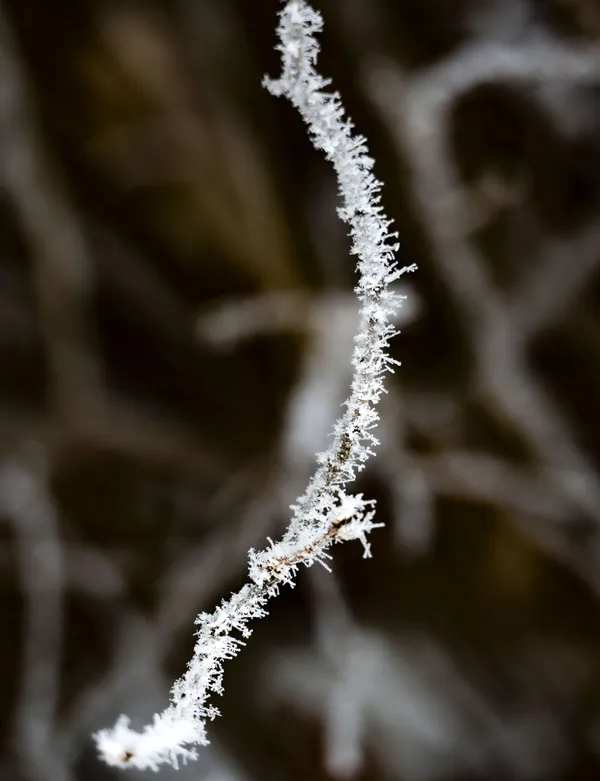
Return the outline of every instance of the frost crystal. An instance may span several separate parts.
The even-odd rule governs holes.
[[[346,487],[360,471],[378,443],[372,432],[379,419],[375,406],[384,390],[383,377],[396,362],[387,354],[390,339],[396,334],[391,320],[401,300],[389,290],[389,285],[414,266],[398,269],[394,261],[397,233],[389,233],[390,221],[386,219],[379,204],[381,184],[371,172],[374,161],[368,156],[365,138],[352,134],[353,126],[346,116],[338,93],[324,91],[329,84],[315,69],[319,47],[315,35],[322,30],[322,17],[302,0],[289,0],[281,13],[278,31],[283,68],[280,80],[265,79],[265,86],[274,95],[288,97],[306,122],[314,147],[322,150],[335,169],[343,204],[337,214],[349,224],[353,254],[357,254],[359,278],[356,293],[361,305],[360,322],[353,355],[354,376],[344,412],[334,427],[333,441],[327,451],[317,456],[318,467],[305,492],[296,502],[290,524],[282,539],[261,551],[249,551],[249,583],[221,603],[212,614],[202,613],[195,622],[199,625],[196,647],[186,673],[172,686],[170,706],[140,733],[130,730],[128,718],[122,716],[113,728],[94,735],[102,758],[110,765],[157,769],[160,763],[176,763],[197,757],[193,745],[207,745],[206,722],[218,715],[218,710],[207,703],[211,693],[222,693],[223,662],[235,656],[251,633],[248,621],[266,616],[265,603],[284,584],[292,584],[299,564],[310,566],[317,562],[327,567],[328,549],[335,542],[357,539],[363,543],[365,557],[371,556],[366,534],[382,524],[373,524],[372,503],[346,493]]]

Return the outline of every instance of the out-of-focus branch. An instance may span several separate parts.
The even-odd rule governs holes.
[[[597,47],[566,46],[558,41],[535,38],[516,47],[493,43],[466,46],[444,62],[409,77],[402,76],[394,66],[379,67],[374,63],[367,68],[366,77],[382,115],[389,123],[411,169],[413,190],[423,221],[429,232],[437,269],[456,303],[456,309],[468,323],[476,363],[475,380],[479,395],[523,431],[542,462],[553,469],[563,491],[587,513],[600,521],[600,483],[590,464],[575,444],[558,410],[534,380],[526,366],[522,343],[511,319],[509,308],[487,278],[484,264],[468,235],[467,209],[464,195],[448,144],[448,117],[451,106],[461,94],[483,82],[504,80],[535,83],[539,81],[562,84],[597,81],[600,52]],[[577,482],[568,478],[577,473]],[[547,261],[541,258],[542,268]]]
[[[80,227],[67,199],[57,171],[50,164],[37,124],[25,76],[4,12],[0,9],[0,172],[10,193],[24,229],[33,260],[33,278],[39,311],[41,331],[46,348],[55,411],[63,424],[71,426],[96,414],[100,404],[101,372],[93,350],[89,314],[91,264]]]
[[[553,318],[559,318],[566,313],[568,308],[582,288],[600,266],[600,228],[595,220],[591,225],[584,227],[577,235],[565,239],[552,236],[541,249],[538,261],[511,296],[508,315],[514,328],[515,337],[526,343],[551,322]]]
[[[39,452],[32,452],[28,458],[13,457],[6,460],[0,468],[0,507],[12,524],[15,535],[19,575],[26,601],[26,615],[24,629],[20,688],[14,728],[14,751],[35,781],[44,781],[50,777],[59,781],[68,781],[71,777],[62,754],[56,751],[54,740],[54,726],[58,697],[63,627],[64,566],[57,519],[52,500],[47,490],[45,469]]]

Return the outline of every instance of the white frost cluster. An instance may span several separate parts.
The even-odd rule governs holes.
[[[375,407],[383,390],[383,375],[392,369],[393,359],[387,355],[388,342],[396,333],[390,321],[401,301],[388,286],[415,266],[397,269],[393,258],[398,246],[379,205],[381,184],[371,172],[374,161],[368,155],[364,137],[352,135],[353,126],[345,117],[339,94],[324,91],[329,84],[315,69],[319,47],[315,35],[322,30],[322,17],[302,0],[289,0],[281,13],[278,30],[283,66],[281,79],[264,81],[271,94],[286,96],[299,111],[307,125],[315,148],[323,150],[336,172],[343,204],[337,214],[349,224],[353,253],[358,256],[359,281],[356,290],[361,305],[360,322],[353,355],[354,377],[343,415],[336,423],[330,447],[317,457],[318,467],[304,494],[297,500],[289,526],[280,542],[269,541],[269,548],[249,553],[249,582],[210,614],[202,613],[198,618],[197,644],[185,675],[172,686],[170,706],[140,733],[130,730],[128,718],[121,717],[113,728],[94,735],[101,755],[107,763],[115,766],[157,769],[160,764],[196,758],[194,746],[208,744],[205,724],[219,713],[208,701],[210,694],[222,692],[223,662],[235,656],[251,633],[248,621],[266,616],[265,605],[269,597],[276,595],[281,584],[291,584],[299,564],[327,563],[328,549],[333,543],[357,538],[362,542],[366,558],[371,554],[366,535],[374,528],[372,503],[346,493],[346,486],[353,481],[378,443],[372,432],[379,419]]]

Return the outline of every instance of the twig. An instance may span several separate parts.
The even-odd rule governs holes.
[[[34,284],[48,359],[55,411],[62,425],[77,426],[97,414],[102,404],[102,373],[92,345],[91,330],[86,314],[91,286],[91,263],[82,233],[56,173],[48,160],[38,133],[24,75],[4,13],[0,10],[0,134],[2,141],[0,148],[0,167],[28,241],[33,258]]]
[[[286,96],[299,111],[308,126],[314,147],[323,150],[336,171],[343,205],[338,214],[350,227],[353,254],[357,254],[360,277],[356,290],[361,306],[359,327],[353,357],[354,377],[344,413],[335,426],[332,446],[317,458],[319,465],[304,494],[298,499],[290,525],[282,539],[261,552],[250,551],[249,582],[210,614],[203,613],[196,619],[200,627],[197,644],[186,674],[172,686],[172,704],[139,734],[130,729],[127,717],[121,717],[112,730],[102,730],[95,736],[102,758],[111,766],[147,768],[197,757],[194,745],[207,745],[206,721],[219,714],[207,701],[212,692],[222,692],[223,662],[237,655],[244,640],[250,636],[249,620],[266,616],[265,603],[285,584],[291,585],[299,564],[325,563],[332,543],[360,538],[367,556],[371,555],[366,535],[375,527],[369,501],[347,494],[345,488],[363,467],[377,441],[372,432],[379,419],[375,407],[383,390],[383,376],[395,363],[385,352],[396,330],[390,321],[400,302],[388,286],[413,267],[398,270],[393,257],[397,247],[379,203],[381,183],[371,173],[374,161],[368,156],[365,139],[352,135],[352,125],[345,117],[338,93],[324,92],[329,83],[314,69],[319,49],[315,36],[322,28],[322,17],[302,0],[289,0],[283,9],[278,30],[284,69],[280,80],[264,82],[272,94]]]
[[[5,461],[0,470],[0,508],[11,520],[16,535],[17,561],[26,599],[21,684],[15,722],[16,751],[27,768],[31,778],[40,781],[49,777],[61,781],[68,781],[71,776],[54,745],[53,725],[58,700],[63,624],[63,594],[64,590],[63,559],[54,507],[46,486],[45,475],[36,475],[36,468],[26,460],[14,457]]]
[[[524,345],[512,321],[510,308],[488,280],[480,254],[467,237],[462,189],[447,143],[447,122],[451,106],[460,95],[482,82],[505,80],[536,84],[540,82],[565,83],[596,80],[600,54],[598,47],[571,47],[552,40],[535,40],[519,47],[491,44],[466,46],[441,65],[430,68],[412,78],[403,79],[392,66],[382,69],[372,68],[369,79],[382,114],[392,121],[396,137],[407,153],[413,177],[414,195],[429,231],[437,269],[469,326],[477,368],[475,392],[526,434],[541,463],[554,470],[564,492],[586,513],[600,521],[600,483],[587,459],[574,442],[559,411],[528,370],[523,354]]]

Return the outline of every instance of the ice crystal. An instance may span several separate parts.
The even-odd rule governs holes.
[[[196,647],[186,673],[172,686],[170,706],[140,733],[130,730],[128,718],[122,716],[113,728],[100,731],[95,737],[102,758],[113,766],[157,769],[161,763],[176,764],[196,757],[194,746],[207,744],[206,721],[218,716],[218,710],[207,702],[211,694],[222,692],[223,661],[235,657],[251,633],[248,622],[266,616],[265,603],[285,584],[292,585],[299,565],[323,564],[326,568],[332,543],[355,539],[362,541],[365,557],[371,556],[366,534],[381,524],[373,523],[372,503],[345,491],[379,443],[373,433],[379,419],[375,406],[384,390],[383,379],[395,362],[386,352],[396,331],[391,321],[400,301],[388,286],[414,266],[398,269],[393,258],[399,246],[380,205],[381,184],[372,173],[374,161],[368,156],[365,138],[353,134],[353,125],[346,117],[338,92],[326,92],[329,82],[315,70],[319,47],[316,36],[322,29],[322,17],[303,0],[289,0],[280,13],[278,49],[282,56],[282,76],[277,80],[265,79],[265,85],[273,95],[287,97],[305,120],[314,146],[323,151],[336,172],[342,204],[337,213],[349,226],[359,277],[356,292],[361,306],[359,327],[353,355],[354,374],[349,398],[335,427],[330,447],[316,458],[318,467],[307,488],[292,509],[292,519],[281,540],[270,543],[263,551],[249,551],[249,582],[212,612],[199,615]]]

